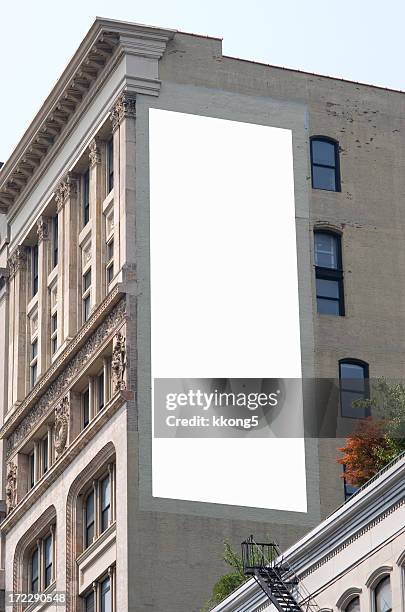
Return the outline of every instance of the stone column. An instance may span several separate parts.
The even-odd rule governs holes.
[[[61,259],[58,264],[58,304],[61,303],[62,317],[59,317],[60,307],[58,305],[58,335],[60,327],[62,345],[68,343],[74,336],[78,327],[78,248],[78,177],[70,171],[58,187],[56,198],[58,209],[58,222],[62,221],[59,232],[60,237],[58,247],[62,244]],[[63,215],[59,214],[63,207]]]
[[[26,360],[27,354],[26,348],[27,336],[27,320],[26,313],[27,297],[26,293],[27,287],[27,281],[26,277],[27,267],[27,252],[25,246],[18,246],[11,255],[8,262],[9,272],[10,303],[9,348],[9,379],[10,383],[8,387],[8,403],[9,407],[19,404],[24,398],[26,394],[27,364]]]
[[[45,372],[50,362],[50,306],[49,291],[47,285],[47,281],[50,268],[51,251],[50,230],[50,219],[45,217],[41,217],[38,222],[37,226],[38,240],[38,257],[39,261],[38,296],[38,376]]]
[[[91,300],[92,310],[98,306],[103,298],[105,281],[104,276],[103,253],[104,240],[102,203],[104,198],[105,188],[105,166],[101,152],[103,144],[97,139],[93,139],[89,146],[90,151],[89,156],[90,166],[89,173],[90,181],[89,191],[90,219],[92,228],[91,249],[91,267],[92,271]]]
[[[115,230],[114,253],[114,262],[119,270],[124,266],[128,269],[133,269],[135,265],[135,131],[136,103],[135,94],[128,92],[123,92],[118,98],[111,113],[114,143],[114,226]]]

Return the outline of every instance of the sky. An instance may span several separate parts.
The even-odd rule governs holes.
[[[171,28],[223,38],[223,54],[398,89],[405,90],[405,77],[403,65],[403,26],[405,19],[405,2],[401,0],[340,0],[336,2],[321,0],[187,0],[70,0],[62,4],[48,0],[4,0],[0,6],[0,72],[1,76],[0,99],[0,161],[6,161],[82,40],[96,16],[106,17]]]

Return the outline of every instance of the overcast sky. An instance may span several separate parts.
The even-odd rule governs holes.
[[[1,65],[0,111],[0,160],[5,161],[9,156],[76,49],[97,15],[223,37],[223,54],[365,82],[387,87],[405,90],[403,31],[405,19],[405,0],[341,0],[337,2],[321,0],[184,0],[73,0],[63,3],[47,0],[3,0],[0,10],[0,51]]]

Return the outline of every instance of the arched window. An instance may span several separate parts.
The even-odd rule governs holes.
[[[322,189],[336,192],[341,190],[340,181],[339,154],[339,150],[338,143],[333,139],[323,136],[315,136],[311,138],[311,159],[312,181],[312,187],[316,189]]]
[[[377,585],[374,590],[374,600],[375,612],[391,612],[392,608],[392,596],[391,591],[390,576],[385,576]]]
[[[326,230],[315,230],[314,239],[317,310],[318,314],[325,314],[343,316],[345,313],[344,304],[343,278],[341,244],[341,238],[339,234]]]
[[[356,598],[352,599],[346,607],[345,610],[345,612],[360,612],[360,601],[359,597],[354,597]]]
[[[339,375],[340,391],[341,417],[358,418],[365,418],[370,415],[368,408],[364,408],[353,406],[353,402],[369,398],[369,367],[367,363],[357,359],[348,358],[339,361]]]

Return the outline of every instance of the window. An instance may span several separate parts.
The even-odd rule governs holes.
[[[345,611],[346,612],[360,612],[360,602],[359,597],[355,597],[355,598],[351,600],[349,604],[346,606]]]
[[[37,540],[35,548],[32,550],[29,561],[29,581],[30,591],[34,593],[40,592],[48,588],[54,580],[54,538],[54,525],[41,538]]]
[[[100,608],[101,612],[111,612],[112,608],[111,607],[111,598],[110,577],[106,577],[102,582],[100,586]]]
[[[89,169],[84,174],[82,178],[82,205],[83,227],[89,222],[90,216],[90,180]]]
[[[36,547],[32,554],[30,568],[31,566],[31,592],[36,594],[39,590],[39,551]]]
[[[38,257],[38,245],[32,246],[31,253],[32,278],[32,296],[36,295],[38,291],[38,270],[39,266]]]
[[[367,363],[354,359],[344,359],[339,362],[340,399],[341,407],[341,416],[352,418],[364,418],[369,416],[369,409],[352,406],[354,401],[367,399],[369,396],[369,368]]]
[[[30,489],[34,487],[35,483],[35,455],[33,451],[29,456],[29,487]]]
[[[344,304],[343,277],[341,247],[341,239],[339,235],[329,231],[316,231],[314,235],[315,268],[316,284],[317,313],[321,314],[325,314],[341,316],[345,315]]]
[[[51,354],[53,355],[56,353],[57,349],[57,314],[56,312],[52,315],[51,320]]]
[[[92,482],[92,486],[88,490],[84,497],[83,508],[83,523],[84,527],[83,536],[83,543],[84,549],[88,547],[103,533],[110,527],[114,518],[114,502],[115,496],[114,492],[115,472],[115,464],[109,464],[108,469]]]
[[[30,373],[30,379],[31,389],[35,385],[37,378],[37,372],[38,350],[38,342],[36,339],[31,345],[31,350]]]
[[[90,421],[90,397],[89,388],[87,388],[82,395],[82,410],[83,424],[83,428],[87,427]]]
[[[101,533],[103,533],[108,527],[110,523],[110,477],[109,475],[103,479],[100,484],[101,494]]]
[[[110,193],[114,186],[114,171],[113,148],[113,137],[107,142],[107,192]]]
[[[392,608],[392,598],[390,580],[390,576],[385,576],[378,584],[375,588],[374,592],[374,596],[375,612],[391,612]]]
[[[55,267],[58,263],[58,215],[56,215],[52,220],[52,259],[53,267]]]
[[[347,606],[346,605],[345,612],[360,612],[360,602],[359,597],[355,597]]]
[[[94,612],[95,610],[94,593],[93,591],[84,597],[84,612]]]
[[[311,157],[312,179],[312,187],[316,189],[320,189],[338,192],[341,190],[340,181],[339,152],[338,143],[332,139],[325,137],[317,136],[311,138]]]
[[[106,274],[106,278],[107,288],[108,290],[108,285],[112,282],[114,275],[114,241],[112,238],[107,244],[107,253]]]
[[[91,491],[87,496],[85,506],[85,547],[87,548],[93,541],[95,533],[95,519],[94,510],[95,506],[94,501],[94,491]]]
[[[42,473],[45,474],[48,470],[49,467],[48,462],[48,450],[49,452],[48,443],[48,436],[46,436],[41,442],[42,465]]]
[[[83,308],[83,320],[84,322],[88,320],[90,316],[91,310],[91,269],[89,269],[83,276],[83,292],[82,296]]]
[[[97,402],[99,412],[102,408],[103,408],[105,403],[104,390],[104,369],[99,375],[97,378]]]
[[[52,539],[52,533],[44,541],[44,587],[47,588],[51,584],[52,580],[52,575],[53,557],[52,550],[53,546]]]

